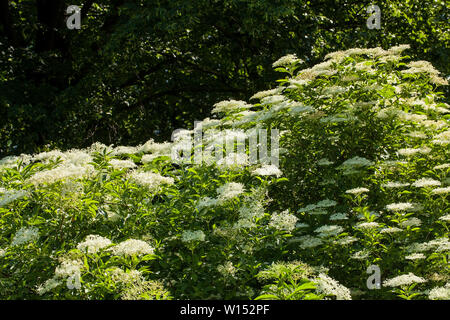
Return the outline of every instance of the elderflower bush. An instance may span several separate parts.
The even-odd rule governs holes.
[[[53,151],[0,159],[0,298],[9,299],[394,299],[448,299],[449,210],[448,197],[450,186],[449,141],[449,108],[438,88],[447,83],[428,62],[411,62],[403,52],[409,47],[399,46],[389,49],[353,49],[331,53],[325,57],[325,61],[307,69],[300,69],[304,62],[294,55],[283,57],[274,63],[276,70],[287,74],[275,88],[256,93],[248,102],[229,99],[212,106],[212,117],[201,121],[204,132],[204,151],[219,141],[250,138],[260,128],[280,130],[280,166],[250,163],[248,148],[244,154],[233,153],[216,162],[210,155],[202,164],[172,161],[172,148],[186,149],[193,130],[181,130],[175,133],[173,142],[157,143],[151,140],[140,146],[107,146],[97,143],[84,150]],[[381,289],[372,291],[366,287],[367,267],[376,264],[382,273]]]

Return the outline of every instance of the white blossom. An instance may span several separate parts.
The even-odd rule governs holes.
[[[280,169],[277,166],[273,165],[263,165],[263,166],[252,171],[252,174],[256,175],[265,176],[269,176],[274,175],[278,177],[282,175],[282,173]]]
[[[236,197],[241,194],[245,191],[244,185],[241,183],[231,182],[223,185],[217,189],[218,197],[219,201],[222,202]]]
[[[438,194],[436,195],[446,194],[450,193],[450,186],[448,187],[438,188],[431,190],[432,194]]]
[[[272,65],[274,68],[282,66],[289,66],[295,63],[301,63],[304,61],[300,59],[294,54],[289,54],[282,57],[273,63]]]
[[[115,159],[111,159],[109,162],[111,166],[115,169],[120,169],[118,170],[125,169],[131,169],[136,167],[136,165],[133,161],[129,160],[123,160]]]
[[[372,229],[377,227],[380,225],[376,222],[362,222],[364,223],[360,223],[355,226],[356,228],[361,229]]]
[[[404,227],[409,227],[420,226],[422,222],[420,219],[414,217],[400,223],[399,222],[399,226]]]
[[[380,233],[389,233],[387,234],[394,233],[403,231],[402,229],[395,227],[390,227],[388,228],[384,228],[380,230]]]
[[[109,239],[102,237],[98,235],[88,235],[85,240],[77,245],[77,249],[81,251],[86,252],[91,254],[96,253],[100,250],[112,244],[112,243]]]
[[[417,260],[424,259],[427,257],[424,254],[420,253],[415,253],[405,256],[405,259],[408,260]]]
[[[346,214],[344,213],[335,213],[329,216],[331,217],[329,219],[333,221],[343,220],[347,220],[348,218]]]
[[[82,178],[91,174],[95,171],[93,166],[89,165],[84,165],[82,166],[69,163],[61,165],[53,169],[41,171],[36,173],[27,180],[27,182],[36,185],[41,185],[46,183],[50,184],[59,181],[69,179],[77,179]]]
[[[436,186],[440,186],[441,184],[441,182],[433,179],[427,178],[421,178],[423,179],[416,180],[412,185],[412,186],[417,187],[425,187]]]
[[[317,282],[317,291],[322,294],[335,296],[337,300],[351,300],[350,290],[344,286],[338,283],[337,281],[322,273],[314,280]]]
[[[230,112],[238,110],[247,109],[252,107],[252,105],[250,105],[243,101],[229,100],[224,100],[226,101],[222,101],[215,104],[213,109],[211,112],[213,113]]]
[[[238,270],[234,267],[232,262],[228,261],[223,264],[224,265],[219,265],[217,268],[217,269],[222,275],[227,277],[228,276],[234,277],[237,271]]]
[[[426,280],[413,274],[414,273],[407,273],[409,274],[402,275],[386,280],[383,282],[383,286],[391,287],[408,286],[415,283],[422,283],[426,282]]]
[[[370,190],[366,188],[361,187],[359,188],[355,188],[345,191],[345,193],[349,194],[360,195],[358,194],[369,192]]]
[[[205,241],[205,235],[202,230],[193,231],[189,230],[185,230],[182,234],[181,239],[184,242],[201,241]]]
[[[296,223],[298,219],[297,217],[293,215],[288,213],[288,210],[286,210],[280,213],[273,213],[270,221],[269,226],[273,227],[276,229],[280,230],[284,230],[290,232],[295,228]]]
[[[116,255],[128,256],[153,254],[155,249],[146,242],[141,240],[131,239],[129,239],[122,242],[111,248],[112,252]]]
[[[0,196],[0,207],[4,207],[13,202],[26,196],[27,192],[24,190],[6,190],[4,189],[0,191],[4,195]]]
[[[161,185],[170,185],[174,184],[174,178],[170,177],[165,177],[157,173],[149,172],[134,171],[128,176],[138,185],[146,187],[153,192],[159,191]]]
[[[318,233],[318,236],[322,238],[336,236],[344,231],[344,230],[341,226],[335,225],[323,225],[315,230],[314,232]]]
[[[66,278],[75,275],[80,274],[84,264],[83,263],[82,261],[78,260],[64,259],[58,267],[56,267],[55,272],[55,277],[58,278]]]
[[[448,282],[444,287],[436,287],[431,290],[430,291],[428,295],[429,299],[432,300],[450,300],[450,286]]]
[[[23,227],[17,231],[11,243],[11,246],[18,246],[27,243],[37,241],[39,238],[39,229],[35,227]]]
[[[387,188],[398,188],[405,187],[410,185],[411,184],[407,183],[396,182],[391,181],[387,183],[382,185],[382,187]]]
[[[414,205],[411,203],[406,202],[404,203],[393,203],[386,206],[386,209],[390,211],[405,211],[410,210],[414,208]]]

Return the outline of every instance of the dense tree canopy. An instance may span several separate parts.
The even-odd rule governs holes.
[[[16,1],[0,0],[0,155],[36,152],[51,147],[63,148],[84,147],[95,141],[111,144],[139,144],[153,137],[158,141],[167,140],[174,129],[188,126],[210,114],[211,106],[224,98],[247,99],[257,90],[268,89],[266,85],[277,78],[270,64],[286,53],[296,53],[308,67],[319,61],[329,52],[354,47],[387,47],[404,43],[411,44],[410,54],[414,57],[431,61],[446,78],[449,74],[448,48],[449,44],[448,22],[449,16],[445,1],[394,0],[375,3],[381,7],[381,29],[367,29],[368,7],[373,1],[320,0],[316,1],[282,0],[230,0],[132,1],[120,0],[104,1],[20,0]],[[69,30],[65,25],[67,5],[79,5],[82,9],[80,30]]]

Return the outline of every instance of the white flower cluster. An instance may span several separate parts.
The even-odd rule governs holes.
[[[417,187],[425,187],[436,186],[440,186],[441,184],[441,182],[433,179],[426,178],[422,178],[420,179],[415,181],[412,185],[412,186]]]
[[[248,156],[246,153],[240,152],[239,153],[231,152],[232,153],[227,153],[225,157],[217,161],[217,166],[220,167],[230,169],[238,169],[248,165],[249,161],[248,160]],[[205,159],[205,163],[209,161]]]
[[[218,265],[217,269],[223,276],[228,277],[234,277],[237,271],[237,269],[233,266],[232,262],[228,261],[222,265]]]
[[[354,157],[345,161],[345,162],[341,164],[341,167],[360,167],[369,166],[373,165],[373,162],[365,158],[356,156],[357,157]]]
[[[450,193],[450,185],[449,187],[437,188],[432,190],[432,194],[441,195]]]
[[[329,216],[331,217],[329,219],[332,221],[347,220],[348,218],[347,214],[343,213],[335,213]]]
[[[325,166],[332,165],[334,162],[331,161],[326,158],[323,158],[317,161],[317,165],[321,166]]]
[[[153,192],[157,192],[160,188],[161,185],[170,185],[174,184],[174,178],[170,177],[165,177],[157,173],[151,172],[144,172],[134,171],[128,176],[139,185],[146,187]]]
[[[114,149],[110,146],[108,146],[103,144],[99,142],[96,142],[86,149],[86,150],[89,154],[100,153],[106,152],[107,153],[112,151]]]
[[[327,296],[331,295],[336,297],[337,300],[351,300],[350,290],[344,286],[340,284],[335,280],[325,274],[321,273],[315,280],[317,283],[317,290],[318,292]]]
[[[450,130],[448,130],[443,132],[433,137],[432,143],[441,145],[445,145],[450,144]]]
[[[80,277],[82,269],[83,269],[84,265],[83,261],[70,259],[64,257],[64,258],[60,259],[60,265],[56,267],[54,276],[46,281],[41,285],[36,288],[36,292],[40,295],[42,295],[50,291],[65,282],[61,281],[66,278],[73,277],[75,276]]]
[[[247,103],[243,101],[229,100],[224,100],[226,101],[222,101],[215,104],[213,110],[210,112],[215,113],[223,113],[232,112],[238,110],[247,109],[252,107],[252,105],[248,104]]]
[[[295,63],[303,63],[303,60],[299,59],[295,54],[289,54],[282,57],[273,63],[272,65],[274,68],[284,66],[289,66]]]
[[[387,234],[389,234],[403,231],[402,229],[395,227],[387,227],[389,228],[384,228],[380,230],[380,233]]]
[[[55,268],[55,278],[66,278],[77,274],[79,275],[84,265],[82,261],[78,260],[71,260],[67,259],[69,260],[63,260],[59,266]]]
[[[434,288],[429,292],[428,296],[430,300],[450,300],[450,283],[448,283],[443,287],[438,287]]]
[[[323,240],[317,237],[312,236],[308,235],[307,235],[297,238],[297,241],[301,243],[300,244],[299,247],[302,249],[308,249],[313,248],[319,246],[323,243]]]
[[[95,171],[94,167],[90,165],[85,165],[81,166],[68,163],[59,166],[53,169],[41,171],[36,173],[26,181],[34,185],[50,184],[59,181],[69,179],[76,179],[88,176]]]
[[[93,161],[93,157],[88,153],[82,150],[73,149],[64,153],[65,161],[70,163],[76,166],[83,166],[87,165],[91,162]]]
[[[117,267],[113,267],[109,272],[113,281],[116,282],[127,285],[144,281],[144,279],[141,272],[137,270],[131,270],[125,271],[120,268]]]
[[[407,148],[399,149],[397,152],[398,154],[403,156],[410,157],[417,154],[427,154],[431,152],[431,149],[427,147],[424,147],[420,148]]]
[[[273,95],[265,97],[261,100],[261,104],[264,105],[275,105],[280,104],[287,101],[287,98],[283,95]]]
[[[0,170],[3,168],[13,168],[17,167],[17,162],[22,162],[24,166],[25,165],[28,165],[32,160],[32,156],[23,154],[19,156],[8,156],[4,158],[0,159]]]
[[[281,170],[276,166],[274,165],[263,165],[262,167],[255,169],[251,174],[263,176],[268,176],[275,175],[276,177],[280,177],[282,174]]]
[[[392,181],[390,181],[387,183],[382,185],[382,187],[387,188],[397,188],[406,187],[410,185],[409,183],[404,183]]]
[[[328,199],[326,199],[319,201],[316,205],[316,207],[323,208],[331,207],[336,205],[337,203],[336,201]]]
[[[189,230],[185,230],[182,234],[181,239],[183,242],[203,241],[205,241],[205,236],[204,232],[200,230],[194,231]]]
[[[154,248],[147,243],[147,242],[140,240],[133,239],[129,239],[127,240],[122,242],[111,248],[112,252],[116,255],[124,256],[145,255],[154,253]]]
[[[242,229],[247,229],[256,227],[256,223],[249,219],[247,219],[243,218],[245,219],[240,219],[235,223],[234,224],[232,228],[237,230]]]
[[[411,131],[413,132],[409,132],[404,135],[414,138],[426,139],[427,137],[428,136],[424,133],[420,131]]]
[[[399,227],[400,226],[404,228],[409,227],[420,226],[422,222],[420,219],[414,217],[399,223]]]
[[[2,189],[4,190],[0,190],[0,193],[4,193],[3,194],[0,198],[0,207],[3,207],[17,200],[22,198],[28,194],[25,190],[8,190]]]
[[[283,89],[282,87],[278,87],[278,88],[267,90],[261,91],[253,95],[250,99],[260,99],[264,98],[268,96],[280,94]]]
[[[135,154],[139,152],[140,151],[140,147],[123,146],[119,146],[115,148],[114,148],[112,152],[111,153],[112,156],[126,155],[131,154]]]
[[[152,157],[154,155],[162,156],[160,155],[171,155],[172,143],[169,142],[157,143],[152,139],[148,140],[145,144],[141,146],[141,151],[145,153],[152,153]],[[141,161],[143,161],[142,158]]]
[[[435,170],[439,170],[446,169],[450,168],[450,163],[444,163],[446,164],[442,164],[434,167],[433,169]]]
[[[349,194],[358,195],[364,193],[371,191],[370,190],[366,188],[361,187],[359,188],[355,188],[345,191],[345,193]]]
[[[113,168],[117,170],[130,169],[137,167],[137,165],[131,160],[127,160],[111,159],[109,162],[109,163]]]
[[[45,283],[41,285],[36,288],[36,292],[40,295],[42,295],[52,290],[61,284],[61,281],[55,278],[50,278],[52,279],[48,279]]]
[[[11,246],[17,246],[22,245],[26,243],[37,241],[39,238],[39,229],[35,227],[22,227],[22,228],[18,230],[13,239],[11,243]]]
[[[393,203],[386,206],[386,208],[387,210],[396,212],[401,211],[406,211],[414,209],[414,205],[411,203],[406,202],[404,203]]]
[[[276,213],[272,214],[269,226],[273,227],[278,230],[282,230],[290,232],[295,228],[296,223],[298,219],[297,217],[289,213],[288,210],[286,210],[280,213]]]
[[[231,182],[223,185],[217,189],[218,196],[219,202],[223,202],[230,199],[237,197],[245,191],[244,185],[241,183]]]
[[[379,224],[376,222],[364,222],[356,225],[355,228],[360,229],[366,230],[367,229],[373,229],[379,227]]]
[[[335,225],[323,225],[315,230],[315,232],[319,234],[317,235],[321,238],[333,237],[338,235],[344,231],[344,230],[341,226]]]
[[[336,201],[328,199],[325,199],[315,204],[311,204],[297,210],[298,213],[305,212],[309,212],[309,214],[314,215],[320,215],[327,214],[327,212],[324,208],[335,206],[337,203]]]
[[[197,202],[196,207],[198,210],[203,210],[201,209],[206,208],[214,206],[217,204],[218,200],[214,198],[206,197],[202,197],[204,198],[200,198]]]
[[[409,274],[402,275],[389,279],[388,279],[383,282],[383,286],[391,287],[408,286],[415,283],[422,283],[426,282],[426,280],[413,274],[414,273],[407,273]]]
[[[83,252],[88,252],[86,253],[92,254],[96,253],[100,250],[111,245],[112,243],[109,239],[102,237],[98,235],[88,235],[85,240],[77,245],[77,249]]]
[[[375,163],[365,158],[357,156],[347,160],[338,167],[339,170],[342,170],[344,175],[350,175],[358,173],[361,169],[365,167],[371,166]]]
[[[354,253],[351,257],[352,259],[359,260],[366,260],[369,256],[369,254],[371,253],[364,249],[365,250],[358,251]]]
[[[255,201],[244,205],[239,208],[239,216],[241,219],[245,219],[252,220],[255,218],[260,218],[264,216],[264,207],[260,202],[256,201]]]
[[[405,259],[408,260],[417,260],[424,259],[427,257],[424,254],[420,253],[415,253],[405,256]]]
[[[42,162],[47,163],[50,161],[54,161],[58,159],[65,160],[66,158],[63,152],[62,152],[58,150],[52,150],[54,151],[46,152],[42,152],[33,156],[33,161],[38,161]]]
[[[401,73],[406,74],[427,73],[435,76],[439,75],[439,71],[435,69],[431,63],[427,61],[412,61],[406,65],[410,68],[408,69],[402,70]]]
[[[309,227],[309,225],[305,223],[303,223],[297,222],[295,226],[295,228],[305,228]]]
[[[345,246],[343,245],[348,245],[354,242],[358,241],[358,238],[350,236],[345,236],[347,237],[341,238],[339,239],[334,241],[335,244]]]
[[[445,252],[450,250],[450,242],[448,238],[444,237],[440,238],[421,243],[414,243],[407,248],[408,253],[409,252],[421,252],[430,251],[432,250],[436,252]]]

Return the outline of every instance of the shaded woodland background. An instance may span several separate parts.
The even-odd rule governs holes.
[[[398,1],[256,0],[106,1],[21,0],[16,1],[0,0],[0,156],[41,151],[51,148],[69,149],[86,147],[96,141],[108,144],[136,145],[152,138],[158,141],[169,140],[174,128],[191,128],[194,121],[209,116],[214,103],[229,98],[247,100],[254,92],[267,89],[279,76],[272,69],[272,62],[289,52],[306,61],[305,68],[318,62],[329,52],[356,47],[389,47],[400,44],[411,44],[411,58],[431,61],[446,79],[450,75],[449,50],[449,10],[447,1],[402,0]],[[69,30],[66,26],[66,9],[70,4],[82,7],[81,30]],[[368,30],[366,23],[369,14],[365,11],[370,4],[376,4],[382,9],[381,29]]]

